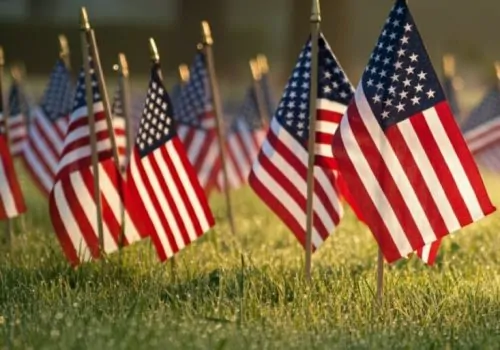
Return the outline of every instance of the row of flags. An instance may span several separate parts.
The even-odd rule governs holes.
[[[117,90],[113,105],[113,130],[109,130],[94,61],[89,56],[91,93],[83,69],[73,92],[69,71],[61,60],[57,62],[44,95],[34,114],[21,154],[28,168],[43,191],[48,194],[50,211],[55,230],[68,260],[74,264],[112,252],[146,237],[151,237],[161,260],[169,259],[215,224],[206,198],[213,189],[225,190],[221,172],[226,166],[230,188],[237,188],[247,183],[305,246],[308,159],[314,157],[314,175],[312,248],[316,251],[342,221],[344,201],[349,204],[359,219],[370,228],[386,260],[393,262],[414,252],[427,263],[432,264],[444,236],[482,218],[495,210],[487,194],[475,161],[499,167],[497,119],[500,113],[500,93],[496,87],[471,115],[460,131],[452,110],[456,108],[452,87],[442,90],[406,1],[398,0],[390,13],[358,86],[355,90],[322,33],[318,40],[317,129],[310,131],[311,38],[303,47],[276,109],[266,73],[258,82],[264,105],[259,105],[256,86],[250,86],[239,111],[228,121],[223,143],[227,150],[226,165],[222,163],[206,57],[203,51],[198,51],[190,68],[189,80],[174,87],[171,100],[163,83],[159,63],[153,63],[148,90],[131,154],[127,154],[121,90]],[[312,155],[307,147],[310,132],[314,132],[316,141]],[[116,141],[119,160],[113,158],[112,138]],[[2,156],[5,169],[12,168],[12,161]],[[92,158],[92,139],[95,135],[96,154]],[[9,203],[1,188],[3,207]],[[88,122],[95,119],[93,136]],[[93,118],[88,115],[90,94]],[[10,192],[22,196],[14,187]]]

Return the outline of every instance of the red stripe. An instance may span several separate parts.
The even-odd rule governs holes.
[[[491,137],[491,135],[496,135],[500,136],[500,120],[493,125],[492,125],[487,129],[482,132],[477,134],[472,137],[467,137],[467,134],[465,135],[467,144],[471,147],[470,151],[474,154],[483,150],[490,147],[494,143],[498,142],[500,138],[496,137],[494,140],[487,143],[483,143],[484,139]],[[475,142],[481,142],[481,145],[479,147],[475,146]],[[437,105],[436,108],[437,110]]]
[[[44,128],[42,125],[43,121],[41,121],[39,117],[35,117],[34,123],[33,121],[32,126],[38,130],[38,133],[43,139],[53,155],[54,155],[56,159],[59,157],[59,152],[51,137],[47,133],[46,135],[45,128],[50,128],[56,133],[56,129],[55,125],[47,121],[45,121],[46,124]],[[28,138],[34,145],[39,141],[34,139],[34,135],[30,131]],[[58,141],[63,141],[63,139],[59,139]]]
[[[186,150],[190,147],[195,135],[196,135],[196,129],[187,127],[187,126],[182,125],[178,127],[179,129],[181,128],[189,130],[187,132],[182,139],[182,143],[183,143]]]
[[[333,122],[339,124],[343,116],[343,114],[336,112],[331,111],[324,109],[318,109],[317,112],[317,120]]]
[[[329,134],[331,133],[316,132],[315,139],[315,143],[318,144],[324,144],[331,145],[333,138],[333,133]]]
[[[24,154],[22,158],[21,156],[21,160],[26,170],[27,170],[36,186],[43,195],[48,196],[49,196],[51,188],[50,189],[45,187],[42,183],[39,176],[38,171],[35,166],[32,166],[32,164],[28,162],[28,161]],[[55,178],[52,178],[52,184],[54,179]]]
[[[76,119],[74,119],[73,113],[70,117],[70,121],[68,127],[66,131],[66,135],[68,135],[77,129],[81,127],[85,127],[89,125],[89,118],[87,114],[81,116]],[[96,110],[94,104],[94,117],[95,123],[106,120],[106,116],[104,112],[104,110],[98,109],[100,110]]]
[[[108,228],[118,247],[120,247],[121,233],[121,217],[116,218],[112,210],[112,206],[115,203],[109,203],[103,191],[101,190],[102,215],[104,223]],[[100,176],[104,176],[106,174],[112,184],[113,188],[107,191],[114,191],[121,197],[119,192],[120,186],[121,177],[118,170],[115,165],[113,159],[109,159],[101,163],[102,167],[104,171],[100,173]],[[129,243],[127,240],[125,235],[123,235],[123,246],[127,246]],[[122,210],[120,202],[117,209]]]
[[[74,141],[70,143],[65,145],[64,150],[62,155],[63,157],[67,154],[80,148],[89,146],[91,144],[90,137],[88,134],[87,136],[80,138],[79,138]],[[102,130],[104,131],[97,132],[96,135],[96,142],[99,142],[105,140],[110,139],[110,136],[107,130]],[[99,153],[103,152],[102,150],[101,152],[97,152]],[[108,146],[111,147],[111,144]]]
[[[2,161],[8,185],[9,190],[13,197],[16,210],[18,214],[22,213],[26,211],[26,207],[21,189],[15,169],[13,161],[11,155],[10,157],[8,146],[3,135],[0,138],[0,153],[2,156]]]
[[[478,201],[484,214],[487,215],[495,211],[495,208],[491,202],[477,167],[470,153],[458,127],[453,117],[453,115],[447,103],[443,102],[436,105],[435,107],[436,111],[440,118],[446,132],[465,171],[475,193]]]

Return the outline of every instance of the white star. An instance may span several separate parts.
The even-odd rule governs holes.
[[[411,82],[408,78],[404,80],[403,83],[405,87],[407,87],[411,85]]]
[[[374,83],[373,79],[369,79],[367,82],[367,86],[371,87],[372,85],[373,87]]]
[[[415,67],[409,66],[406,70],[407,74],[409,75],[414,74]]]
[[[332,84],[333,89],[338,89],[339,85],[335,80]]]
[[[417,56],[414,52],[410,57],[410,60],[413,62],[418,62],[418,54]]]
[[[392,45],[388,45],[386,49],[388,53],[389,52],[393,52],[394,48],[394,46]]]
[[[394,86],[390,86],[388,90],[388,93],[391,95],[395,95],[396,91],[396,88]]]
[[[390,61],[390,57],[389,59],[388,57],[384,59],[383,62],[384,65],[389,65]]]
[[[160,140],[161,136],[161,135],[158,131],[156,134],[156,139],[159,140]]]
[[[391,76],[391,80],[394,82],[395,82],[399,80],[399,75],[395,73]]]
[[[377,70],[374,66],[371,70],[372,75],[375,74],[376,74]]]
[[[393,26],[395,27],[399,27],[400,23],[400,21],[395,19],[393,22]]]
[[[422,71],[418,74],[419,81],[420,80],[425,80],[426,78],[427,73],[426,73]]]
[[[331,74],[329,71],[325,71],[324,75],[325,79],[330,79],[332,75]]]
[[[326,94],[330,93],[332,90],[328,85],[327,85],[323,87],[323,92]]]
[[[387,106],[391,106],[392,104],[392,99],[387,99],[384,101],[384,105]]]
[[[433,89],[428,89],[430,90],[426,93],[429,100],[430,99],[435,97],[435,91],[431,90]]]
[[[166,114],[162,112],[162,114],[161,112],[159,116],[161,120],[164,120],[166,115],[164,115]]]
[[[309,79],[310,75],[309,72],[305,72],[304,74],[303,72],[303,78],[305,79]]]
[[[396,70],[401,69],[402,69],[402,67],[403,63],[401,61],[397,61],[394,65],[394,67]]]
[[[347,98],[348,94],[346,92],[342,91],[341,93],[340,91],[340,97],[344,99]]]
[[[341,72],[340,68],[339,67],[335,67],[334,69],[334,73],[336,74],[340,74]]]
[[[379,90],[383,89],[383,84],[379,82],[376,86],[377,90]]]
[[[413,104],[413,105],[417,105],[420,104],[420,97],[415,96],[415,98],[414,96],[411,100]]]
[[[304,93],[301,94],[301,99],[305,100],[309,98],[308,94],[304,92]]]
[[[389,111],[386,110],[382,112],[381,115],[383,119],[385,119],[389,118]]]
[[[380,60],[380,55],[376,55],[374,59],[375,62],[379,62]]]
[[[386,77],[387,73],[385,70],[383,70],[379,73],[380,77]]]
[[[169,133],[169,128],[165,128],[164,131],[163,129],[164,135],[168,135]]]
[[[295,102],[291,101],[290,101],[287,106],[289,108],[294,108],[295,106]]]
[[[373,98],[373,103],[380,103],[381,101],[381,95],[376,94]]]
[[[412,30],[413,25],[412,25],[408,23],[407,23],[404,28],[406,32],[411,32]]]
[[[404,106],[404,104],[400,102],[396,107],[398,111],[399,112],[404,111],[405,104]]]
[[[293,111],[292,113],[291,111],[287,113],[286,116],[287,119],[292,119],[294,116]]]
[[[147,142],[150,146],[151,144],[152,146],[153,140],[150,136],[147,140]]]
[[[417,92],[422,92],[423,90],[423,85],[419,84],[417,84],[417,86],[415,88],[416,92],[419,93]]]
[[[403,7],[398,7],[396,10],[397,14],[400,15],[404,13],[404,11]]]
[[[378,45],[379,50],[380,49],[383,49],[384,47],[382,42],[381,41]]]
[[[309,83],[307,82],[305,82],[302,84],[302,88],[306,90],[306,92],[309,88]]]
[[[291,91],[289,95],[290,98],[295,98],[296,96],[296,92],[295,91]]]
[[[401,57],[405,55],[406,50],[402,49],[399,49],[397,53],[399,57]]]
[[[394,32],[390,34],[390,38],[391,40],[395,40],[397,36],[396,33],[395,34]]]
[[[409,37],[405,36],[403,36],[400,40],[402,44],[408,44],[409,42]]]
[[[385,30],[384,29],[381,35],[384,37],[387,35],[387,31]]]
[[[404,90],[402,91],[401,91],[400,95],[400,99],[402,100],[406,98],[407,98],[408,92]]]
[[[299,113],[298,118],[301,119],[305,119],[306,118],[306,114],[304,112],[300,112],[302,113]]]
[[[302,110],[306,110],[307,108],[307,104],[303,102],[301,104],[300,102],[299,108]]]
[[[297,124],[297,128],[299,129],[303,129],[304,127],[304,122],[300,122],[298,123]]]

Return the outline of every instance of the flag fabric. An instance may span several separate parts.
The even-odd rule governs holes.
[[[117,251],[120,246],[125,246],[142,238],[130,218],[128,211],[122,212],[123,202],[121,194],[122,186],[122,180],[118,170],[112,158],[112,147],[103,104],[92,62],[89,56],[93,99],[93,110],[95,122],[96,143],[98,162],[100,197],[102,205],[103,244],[102,251],[99,246],[99,225],[97,221],[97,207],[94,195],[94,176],[91,158],[91,148],[89,118],[86,100],[85,74],[83,68],[78,79],[72,112],[67,130],[56,176],[56,180],[49,197],[49,206],[51,219],[57,236],[67,258],[71,264],[76,265],[82,262],[99,258],[102,252],[109,253]],[[122,215],[124,218],[125,232],[122,237]]]
[[[438,240],[430,244],[428,244],[421,248],[417,250],[417,256],[425,263],[431,266],[434,264],[438,254],[440,245],[441,245],[441,240]]]
[[[462,131],[464,135],[470,150],[481,167],[494,172],[500,172],[500,88],[496,86],[489,91],[477,107],[473,109],[462,127]]]
[[[309,129],[309,99],[311,60],[311,41],[308,40],[289,79],[277,110],[270,124],[270,129],[249,175],[249,184],[260,198],[274,211],[295,235],[301,244],[305,246],[306,226],[307,176],[308,160],[310,156],[307,149]],[[336,184],[336,172],[320,167],[314,167],[314,174],[313,219],[312,245],[315,250],[327,239],[339,222],[343,212]],[[339,74],[335,71],[340,67],[322,34],[318,41],[319,47],[318,66],[318,105],[336,95],[338,90],[324,88],[327,86],[332,87],[332,82]],[[347,87],[345,92],[352,92]],[[349,96],[345,96],[347,104]]]
[[[25,212],[26,208],[23,195],[20,186],[9,147],[9,143],[2,126],[0,134],[0,220],[3,220],[13,218]],[[2,95],[0,91],[0,117],[3,117],[3,111],[4,109]]]
[[[398,0],[388,18],[353,99],[334,136],[333,150],[341,172],[355,198],[362,198],[358,204],[387,261],[392,262],[437,240],[446,235],[482,218],[495,210],[488,196],[478,170],[457,125],[432,66],[412,16],[404,0]]]
[[[200,52],[196,56],[193,64],[190,70],[190,80],[181,90],[176,116],[178,136],[184,145],[189,159],[196,171],[201,184],[207,194],[213,189],[216,184],[217,176],[221,168],[220,151],[217,135],[215,114],[212,101],[212,93],[209,84],[208,74],[204,54]]]
[[[453,77],[445,76],[443,79],[443,89],[451,110],[457,121],[458,122],[460,122],[460,118],[461,116],[455,86],[454,88]]]
[[[215,223],[206,198],[195,171],[188,159],[183,146],[176,134],[172,104],[160,77],[159,73],[160,67],[156,63],[152,69],[151,78],[143,113],[130,164],[127,171],[127,185],[125,195],[126,206],[130,209],[131,214],[140,224],[139,228],[144,235],[150,235],[155,246],[160,260],[164,261],[175,254],[211,228]]]
[[[267,125],[268,121],[263,121],[260,115],[254,88],[252,86],[247,92],[246,96],[243,103],[234,117],[228,132],[226,139],[226,167],[228,175],[229,188],[236,189],[246,184],[249,173],[267,133]],[[218,190],[223,190],[224,184],[222,166],[217,179]]]
[[[23,99],[21,89],[18,83],[14,82],[11,86],[9,93],[9,111],[8,122],[10,146],[11,155],[15,157],[21,155],[27,136],[26,116],[22,112],[21,106],[23,102]]]
[[[62,60],[58,60],[51,74],[48,85],[38,107],[34,109],[32,121],[23,151],[23,160],[26,167],[40,190],[48,196],[53,186],[58,166],[59,158],[63,148],[64,140],[72,105],[73,91],[70,74]]]
[[[123,86],[121,82],[119,82],[114,95],[112,106],[113,125],[120,166],[124,170],[126,166],[128,156],[127,153],[127,143],[126,122],[123,104]]]

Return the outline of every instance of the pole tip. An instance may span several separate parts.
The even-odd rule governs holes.
[[[201,22],[202,30],[203,44],[206,45],[211,45],[213,44],[213,40],[209,23],[207,21],[203,21]]]
[[[312,0],[312,4],[310,21],[313,23],[317,23],[321,22],[320,3],[320,1],[318,0]]]
[[[90,30],[91,28],[88,17],[88,15],[87,11],[85,7],[81,7],[80,17],[80,21],[81,29],[84,30]]]
[[[449,54],[445,54],[443,57],[443,67],[444,73],[446,77],[450,78],[454,77],[455,73],[455,58],[453,55]]]
[[[154,38],[149,38],[150,57],[153,62],[157,63],[160,61],[160,57],[159,56],[158,51]]]
[[[3,48],[4,47],[0,46],[0,66],[4,66],[5,65],[4,54]]]
[[[60,48],[60,55],[61,57],[65,57],[69,55],[69,47],[67,39],[65,35],[64,34],[60,34],[58,37]]]
[[[263,54],[258,54],[257,57],[257,61],[261,74],[267,74],[269,71],[269,67],[267,57]]]
[[[257,81],[261,79],[261,72],[259,64],[257,59],[252,59],[248,61],[250,62],[249,63],[252,74],[254,80],[258,80]]]
[[[119,53],[118,56],[119,62],[119,66],[122,76],[127,77],[129,76],[129,70],[128,63],[126,57],[124,53]]]
[[[179,74],[182,83],[186,83],[189,82],[190,76],[190,74],[188,66],[186,64],[182,64],[178,66]]]

